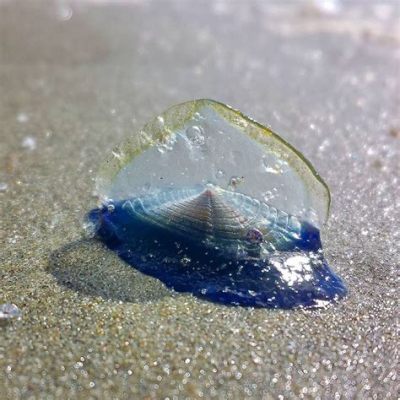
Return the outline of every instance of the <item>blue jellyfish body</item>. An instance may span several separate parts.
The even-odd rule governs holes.
[[[144,273],[159,279],[168,287],[180,292],[188,292],[201,298],[227,305],[276,308],[315,307],[340,299],[346,294],[346,289],[341,279],[331,270],[323,256],[319,230],[309,223],[281,212],[247,196],[208,186],[204,188],[199,187],[182,190],[171,190],[138,198],[115,202],[93,210],[88,215],[88,219],[95,227],[97,237],[129,264]]]

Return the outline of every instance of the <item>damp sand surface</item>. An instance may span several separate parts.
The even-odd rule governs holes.
[[[0,241],[0,303],[15,303],[23,314],[0,324],[0,399],[277,399],[369,399],[397,399],[398,393],[399,306],[398,301],[400,161],[399,79],[400,45],[398,2],[379,3],[305,2],[210,2],[207,7],[196,1],[64,2],[15,2],[0,0]],[[323,235],[326,259],[347,284],[350,295],[338,304],[319,310],[278,311],[222,306],[168,290],[162,283],[131,268],[97,242],[83,237],[82,218],[96,204],[92,194],[95,172],[110,148],[170,105],[197,98],[212,98],[231,105],[278,131],[308,157],[330,186],[333,200],[331,217]]]

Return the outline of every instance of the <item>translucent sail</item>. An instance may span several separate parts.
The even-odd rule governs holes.
[[[174,106],[150,122],[139,132],[130,137],[113,151],[101,168],[96,182],[97,194],[102,201],[106,199],[120,200],[160,191],[170,188],[177,188],[209,183],[242,193],[292,215],[298,216],[318,227],[326,221],[329,212],[330,196],[328,188],[311,164],[303,155],[274,132],[224,104],[210,100],[196,100]]]

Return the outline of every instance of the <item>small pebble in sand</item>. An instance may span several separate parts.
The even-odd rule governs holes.
[[[400,127],[394,127],[390,129],[390,135],[394,138],[395,138],[399,139],[400,137]]]

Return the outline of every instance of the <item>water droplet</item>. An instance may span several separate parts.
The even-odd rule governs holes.
[[[29,120],[29,116],[25,113],[22,112],[17,115],[17,121],[20,123],[25,123]]]
[[[266,169],[266,173],[267,172],[275,174],[279,174],[280,172],[281,171],[272,167],[267,167]]]
[[[205,117],[200,114],[202,113],[196,112],[195,112],[193,116],[193,119],[197,121],[200,121],[205,119]]]
[[[342,8],[341,1],[337,0],[313,0],[315,1],[311,4],[315,7],[316,11],[317,11],[323,15],[334,15],[339,14]]]
[[[191,260],[190,258],[185,256],[186,257],[182,257],[180,261],[180,263],[184,266],[186,266],[190,264]]]
[[[269,202],[273,199],[275,198],[275,194],[277,191],[276,187],[275,189],[274,187],[273,190],[269,191],[267,191],[262,194],[264,201],[268,203]]]
[[[157,119],[157,120],[161,126],[164,125],[164,118],[162,116],[158,116]]]
[[[67,4],[63,2],[61,2],[58,6],[57,10],[56,11],[56,15],[59,21],[67,21],[71,19],[73,14],[73,11],[71,7]]]
[[[95,237],[96,235],[97,228],[96,224],[91,221],[85,221],[82,226],[84,235],[85,238],[90,239]],[[51,225],[50,226],[51,229],[55,229],[54,228],[56,224],[56,221],[52,221]]]
[[[186,130],[186,135],[187,137],[193,144],[198,145],[202,145],[205,143],[205,139],[203,131],[201,127],[194,125],[189,127]]]
[[[152,141],[151,136],[150,138],[149,134],[142,130],[141,130],[138,135],[139,141],[143,147],[151,143]]]
[[[169,144],[164,144],[157,146],[157,150],[162,154],[164,154],[169,151],[172,151],[173,149],[173,145]]]
[[[225,172],[222,170],[217,170],[216,174],[216,178],[219,179],[223,178],[225,176]]]
[[[6,303],[0,305],[0,320],[5,320],[12,319],[20,317],[21,313],[20,309],[14,304]]]
[[[244,181],[244,177],[242,176],[232,176],[230,179],[229,183],[228,185],[231,190],[236,190],[237,187]]]
[[[122,158],[122,154],[120,154],[120,153],[116,151],[112,151],[112,155],[119,160],[123,159]]]
[[[37,145],[36,139],[35,138],[31,136],[28,136],[24,138],[21,144],[21,146],[25,149],[29,151],[32,151],[36,149]]]
[[[279,159],[274,159],[273,161],[267,157],[263,157],[262,162],[264,170],[269,173],[276,174],[281,174],[285,172],[286,172],[288,164],[285,160]]]

